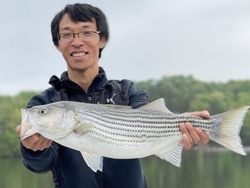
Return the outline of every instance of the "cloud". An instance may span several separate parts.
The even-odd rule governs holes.
[[[152,78],[157,79],[164,75],[173,75],[177,74],[192,75],[199,79],[207,81],[226,81],[232,79],[249,79],[250,57],[249,49],[250,45],[250,2],[246,0],[207,0],[203,1],[195,0],[166,1],[162,0],[144,0],[119,2],[114,0],[109,0],[102,2],[96,0],[87,2],[99,7],[103,10],[109,21],[111,36],[110,40],[104,51],[100,63],[106,70],[110,78],[120,79],[125,78],[136,80],[143,80]],[[58,75],[65,70],[65,62],[52,43],[50,33],[50,22],[54,15],[67,3],[79,1],[45,1],[35,2],[29,0],[25,3],[16,0],[5,2],[0,13],[0,38],[2,42],[0,46],[1,56],[0,93],[15,93],[23,89],[44,89],[49,86],[46,82],[52,74]]]

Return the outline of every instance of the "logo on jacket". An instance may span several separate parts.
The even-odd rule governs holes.
[[[115,92],[111,98],[107,98],[107,100],[106,100],[108,104],[115,104],[114,100],[113,100],[116,95],[116,94]]]

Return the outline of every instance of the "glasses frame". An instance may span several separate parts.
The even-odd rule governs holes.
[[[69,41],[73,40],[76,36],[77,34],[79,39],[80,38],[80,34],[83,33],[83,34],[86,33],[92,33],[90,34],[94,33],[99,35],[101,32],[102,31],[82,31],[78,32],[74,32],[62,33],[57,34],[57,39],[60,41],[62,41],[62,39],[69,40]],[[61,36],[65,34],[69,34],[69,37],[68,38],[64,38]],[[91,37],[90,35],[89,37]]]

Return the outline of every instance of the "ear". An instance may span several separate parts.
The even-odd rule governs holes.
[[[106,40],[104,37],[102,37],[99,42],[99,48],[102,49],[105,47],[107,41]]]
[[[58,44],[56,47],[56,48],[60,53],[61,51],[61,50]]]

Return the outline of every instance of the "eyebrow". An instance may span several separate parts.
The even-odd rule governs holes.
[[[65,27],[64,27],[59,30],[64,31],[67,30],[65,31],[71,30],[71,27],[67,26]],[[82,28],[80,29],[87,29],[92,27],[89,25],[84,25],[80,27]]]

